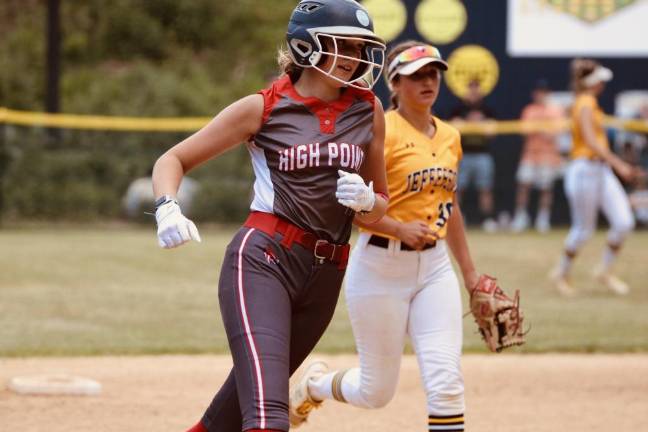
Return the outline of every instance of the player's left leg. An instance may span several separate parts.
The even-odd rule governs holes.
[[[617,277],[611,274],[611,269],[626,237],[634,229],[634,218],[628,197],[616,176],[609,169],[606,170],[603,182],[603,191],[602,210],[610,225],[610,227],[607,238],[607,245],[603,254],[602,261],[600,266],[596,273],[597,278],[609,288],[613,292],[623,295],[628,293],[629,289],[628,285]]]
[[[408,330],[419,363],[424,389],[427,397],[428,419],[428,431],[464,431],[464,386],[460,363],[462,344],[462,320],[460,286],[445,249],[445,242],[439,242],[436,248],[423,252],[420,265],[429,267],[420,273],[426,278],[418,282],[424,287],[416,294],[411,304]]]
[[[306,374],[299,384],[291,389],[291,425],[298,426],[308,417],[308,412],[292,412],[307,400],[310,405],[326,399],[333,399],[363,408],[380,408],[390,401],[396,390],[402,353],[405,340],[411,298],[418,289],[419,253],[414,251],[402,251],[400,241],[390,240],[387,247],[369,244],[371,234],[361,233],[351,256],[346,283],[346,299],[361,367],[325,373],[325,369],[315,364],[311,375]]]
[[[351,256],[346,283],[346,300],[361,367],[327,373],[315,364],[309,371],[316,375],[305,375],[297,387],[291,390],[291,422],[293,426],[301,425],[308,415],[308,411],[292,413],[293,409],[298,409],[304,401],[317,405],[326,399],[333,399],[363,408],[378,408],[384,406],[394,395],[398,380],[400,362],[405,340],[410,296],[416,285],[418,262],[417,252],[400,251],[400,242],[391,241],[387,249],[368,244],[369,234],[361,233]]]

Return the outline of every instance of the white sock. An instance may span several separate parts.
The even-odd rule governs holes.
[[[346,402],[357,407],[368,408],[362,395],[360,384],[360,368],[352,368],[345,373],[341,383],[341,392]]]
[[[568,275],[571,269],[573,258],[563,252],[560,259],[559,266],[559,272],[560,276],[565,277]]]
[[[355,406],[368,408],[360,391],[360,368],[353,368],[345,371],[335,371],[327,374],[315,380],[309,381],[308,388],[310,396],[314,399],[320,401],[328,399],[335,399],[333,392],[333,382],[337,373],[343,373],[342,380],[339,387],[339,391],[346,402]]]
[[[311,397],[316,400],[321,401],[328,399],[333,399],[332,390],[332,380],[336,373],[336,371],[329,373],[324,375],[319,378],[308,382],[308,390]]]
[[[615,261],[617,256],[617,251],[614,250],[608,246],[607,246],[604,251],[602,259],[602,263],[601,270],[604,272],[608,272]]]

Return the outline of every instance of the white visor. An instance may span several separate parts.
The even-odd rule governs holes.
[[[583,79],[583,82],[586,86],[591,87],[597,84],[610,81],[613,77],[613,72],[609,69],[605,67],[601,66],[597,66],[592,72]]]
[[[393,68],[389,74],[388,78],[390,82],[396,75],[403,75],[407,76],[412,74],[416,72],[424,66],[428,64],[434,63],[438,65],[441,70],[446,71],[448,68],[448,64],[443,60],[437,58],[429,57],[424,57],[408,63],[403,64],[402,66]]]

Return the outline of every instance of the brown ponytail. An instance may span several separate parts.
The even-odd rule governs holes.
[[[574,59],[571,63],[571,86],[574,92],[579,93],[586,89],[587,87],[584,83],[584,79],[594,71],[600,64],[594,60],[588,59]]]
[[[421,45],[425,45],[425,43],[418,41],[413,40],[409,40],[400,43],[391,48],[388,53],[386,58],[385,67],[385,75],[388,80],[388,67],[399,54],[408,49],[415,46]],[[398,95],[392,89],[390,96],[390,100],[391,104],[390,109],[394,109],[398,108]],[[400,79],[400,75],[396,75],[392,80],[392,82],[396,82]]]
[[[297,81],[303,72],[304,68],[295,63],[289,53],[287,48],[283,46],[279,48],[277,55],[277,60],[281,73],[287,74],[290,78],[293,83]]]

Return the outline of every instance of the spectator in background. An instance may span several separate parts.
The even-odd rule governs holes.
[[[522,232],[530,226],[530,218],[527,209],[530,190],[534,185],[540,192],[539,204],[535,224],[536,230],[543,233],[550,230],[550,218],[553,199],[553,185],[555,180],[560,174],[560,167],[562,163],[557,144],[558,128],[553,129],[549,126],[542,127],[543,131],[532,131],[527,134],[517,174],[518,183],[515,214],[511,228],[515,232]],[[532,92],[532,102],[523,109],[521,116],[521,121],[543,121],[550,122],[555,121],[557,127],[559,126],[558,122],[563,119],[565,114],[559,106],[551,104],[548,100],[549,88],[546,80],[538,80]]]
[[[490,135],[482,133],[462,133],[462,147],[464,155],[459,170],[457,197],[460,203],[464,192],[473,183],[478,191],[480,216],[483,229],[488,232],[493,232],[497,230],[497,224],[494,218],[494,209],[493,188],[495,169],[494,162],[489,150]],[[467,93],[460,104],[451,111],[450,118],[460,129],[462,121],[477,122],[486,122],[495,119],[494,111],[484,104],[480,81],[473,78],[469,83]]]
[[[622,141],[623,148],[621,149],[622,157],[626,162],[642,167],[644,170],[648,170],[648,132],[635,132],[637,133],[626,134],[626,139]],[[629,185],[629,199],[637,222],[643,226],[648,226],[648,179],[644,176],[639,176],[633,183]],[[648,127],[648,102],[645,102],[639,109],[636,119],[644,123]]]
[[[648,168],[648,132],[637,132],[633,133],[625,134],[625,140],[623,140],[623,148],[621,149],[622,157],[628,162],[634,164],[638,164],[645,168]],[[645,126],[648,126],[648,100],[639,109],[635,117],[636,120],[643,122]]]
[[[643,226],[648,228],[648,181],[645,176],[638,178],[634,186],[633,190],[629,195],[629,200],[637,222]]]

